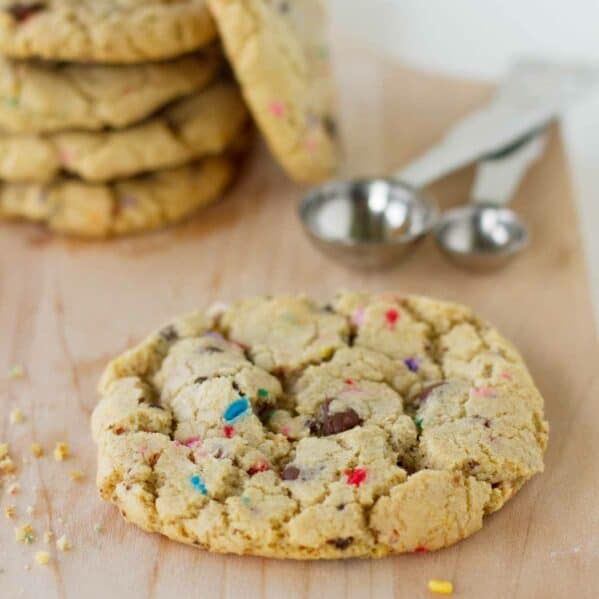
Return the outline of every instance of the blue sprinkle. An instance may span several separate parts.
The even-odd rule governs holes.
[[[207,495],[208,491],[206,486],[202,478],[198,475],[193,475],[190,480],[191,483],[194,488],[204,495]]]
[[[226,422],[234,422],[243,416],[251,407],[249,400],[245,395],[239,399],[232,402],[226,409],[223,417]]]
[[[419,362],[417,358],[408,358],[403,360],[404,363],[408,368],[411,372],[417,372],[419,368]]]

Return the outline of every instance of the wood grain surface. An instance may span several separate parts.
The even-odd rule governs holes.
[[[67,534],[75,546],[68,554],[54,551],[52,564],[43,568],[32,561],[35,552],[46,548],[41,540],[30,546],[14,542],[14,523],[0,515],[0,598],[108,598],[344,598],[430,597],[425,585],[431,577],[453,580],[456,598],[596,598],[599,563],[599,458],[598,347],[566,160],[558,131],[553,132],[545,158],[527,176],[515,206],[532,228],[533,247],[505,270],[491,275],[472,275],[447,264],[429,239],[399,268],[385,273],[356,273],[322,258],[303,236],[294,211],[301,190],[289,183],[261,147],[227,198],[185,225],[162,233],[107,243],[86,243],[54,238],[30,225],[0,225],[0,440],[8,441],[19,464],[20,494],[13,497],[0,490],[0,508],[16,503],[19,521],[31,520],[39,536],[47,529]],[[377,561],[293,562],[208,554],[142,532],[122,521],[116,509],[99,500],[94,486],[95,450],[89,434],[89,417],[96,401],[95,384],[105,362],[169,317],[216,300],[252,294],[303,291],[324,298],[340,287],[422,293],[468,303],[497,326],[520,347],[546,400],[551,433],[545,473],[535,478],[500,512],[486,519],[483,530],[464,542],[437,553],[400,556]],[[416,73],[362,53],[344,48],[339,73],[348,172],[385,172],[403,163],[433,142],[449,124],[483,101],[491,93],[488,87]],[[465,200],[472,174],[465,171],[436,185],[432,191],[444,205]],[[56,441],[69,441],[73,457],[59,464],[49,454]],[[46,457],[20,464],[33,440],[44,445]],[[14,381],[3,375],[12,364],[24,364],[28,375]],[[27,418],[22,425],[10,425],[8,413],[18,405]],[[86,477],[77,483],[68,478],[70,470],[81,469]]]

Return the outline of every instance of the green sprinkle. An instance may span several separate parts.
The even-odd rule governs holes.
[[[246,496],[242,496],[241,499],[242,503],[247,506],[248,505],[250,504],[250,498]]]
[[[13,108],[17,108],[19,105],[19,98],[17,97],[10,97],[6,99],[6,104],[11,107]]]
[[[414,420],[415,423],[419,431],[423,430],[422,429],[423,419],[422,417],[416,417]]]
[[[259,388],[258,391],[258,396],[262,398],[264,398],[268,397],[269,394],[267,389],[261,388]]]
[[[35,538],[33,535],[29,534],[26,534],[24,538],[24,542],[28,544],[32,544],[35,540]]]
[[[276,410],[275,409],[272,409],[265,411],[262,416],[262,420],[264,423],[268,423],[270,421],[274,414]]]

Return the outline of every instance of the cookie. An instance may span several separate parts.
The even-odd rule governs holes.
[[[68,178],[62,178],[47,184],[0,184],[0,220],[19,219],[45,224],[51,231],[87,238],[100,238],[132,234],[157,229],[182,220],[200,208],[217,200],[232,180],[236,170],[234,157],[223,155],[207,158],[195,163],[110,184],[94,184]]]
[[[25,62],[0,58],[0,131],[7,133],[46,133],[71,129],[86,130],[98,130],[106,128],[122,128],[142,120],[167,104],[181,97],[200,90],[213,80],[223,63],[222,53],[214,47],[205,51],[168,62],[121,66],[107,65],[83,65],[60,63]]]
[[[336,171],[338,155],[334,134],[328,53],[321,31],[324,20],[320,10],[320,3],[315,0],[299,0],[295,2],[282,2],[271,0],[209,0],[227,54],[242,88],[244,96],[273,154],[292,178],[302,182],[317,182],[328,178]]]
[[[37,57],[49,60],[118,63],[135,63],[169,58],[190,52],[207,44],[216,37],[215,27],[204,0],[0,0],[0,53],[15,58],[26,58]]]
[[[142,528],[210,551],[297,559],[375,557],[396,553],[441,549],[480,530],[484,516],[500,508],[530,477],[541,471],[549,427],[543,418],[543,401],[517,351],[497,331],[465,307],[416,296],[373,295],[342,292],[329,305],[296,296],[247,299],[176,319],[109,364],[99,385],[101,399],[92,416],[92,432],[99,449],[97,484],[103,499],[116,503],[125,519]]]
[[[49,134],[44,136],[0,134],[0,180],[14,182],[48,182],[63,171],[93,182],[109,181],[185,164],[207,155],[222,153],[241,132],[248,118],[247,110],[236,85],[226,81],[220,81],[204,90],[176,102],[157,116],[129,129],[95,132],[73,132]]]

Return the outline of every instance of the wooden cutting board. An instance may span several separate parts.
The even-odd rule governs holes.
[[[543,160],[528,174],[515,206],[531,226],[534,242],[531,249],[504,271],[485,276],[463,272],[445,262],[428,239],[402,267],[386,273],[357,273],[322,258],[307,242],[294,215],[300,189],[289,183],[262,147],[251,160],[236,187],[223,202],[201,213],[194,221],[166,232],[107,243],[85,243],[53,238],[29,225],[0,225],[0,374],[16,363],[26,366],[27,377],[16,381],[0,375],[0,439],[8,440],[19,462],[34,440],[50,451],[57,441],[68,440],[73,452],[67,463],[57,463],[49,456],[19,466],[20,493],[13,498],[0,491],[0,507],[16,503],[20,521],[30,518],[40,536],[47,529],[67,534],[74,546],[70,553],[54,553],[53,565],[43,568],[33,562],[34,552],[45,548],[42,540],[30,546],[14,543],[13,523],[0,516],[0,597],[57,598],[245,597],[292,598],[428,597],[427,582],[431,577],[453,580],[456,598],[596,598],[599,566],[599,423],[597,342],[571,187],[562,142],[556,129]],[[211,302],[249,294],[303,291],[325,298],[340,287],[422,293],[467,303],[499,326],[521,349],[544,396],[552,429],[545,473],[532,481],[474,537],[438,553],[401,556],[375,561],[304,563],[212,555],[144,533],[123,522],[115,508],[100,501],[94,488],[95,454],[87,423],[96,399],[94,387],[105,362],[171,316]],[[350,172],[381,172],[400,165],[432,143],[447,126],[490,95],[488,87],[413,72],[345,47],[339,66],[343,123]],[[466,171],[437,185],[432,191],[445,204],[465,199],[473,173]],[[8,412],[19,405],[28,420],[20,425],[9,425]],[[83,470],[86,479],[74,483],[67,474],[74,469]]]

